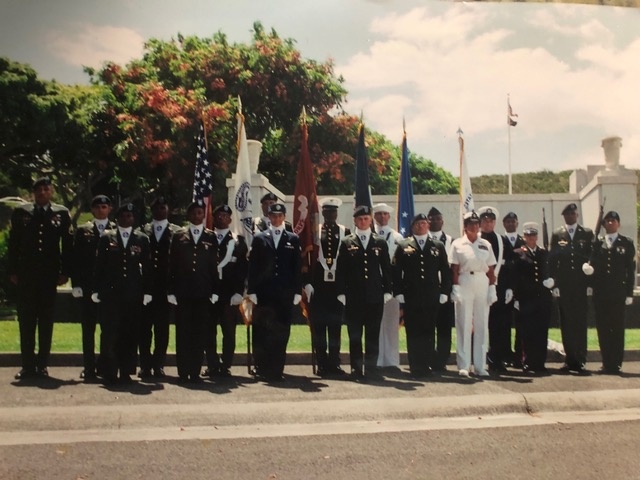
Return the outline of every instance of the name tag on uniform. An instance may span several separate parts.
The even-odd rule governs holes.
[[[333,272],[328,270],[325,270],[324,273],[324,281],[327,282],[335,282],[335,276]]]

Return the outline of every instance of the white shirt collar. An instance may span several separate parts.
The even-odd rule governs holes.
[[[357,228],[356,227],[355,232],[356,234],[364,246],[367,244],[371,234],[372,233],[370,229],[365,230],[361,230]]]
[[[421,248],[423,248],[427,241],[429,237],[429,234],[426,234],[422,235],[414,235],[414,237],[416,240],[416,241]]]
[[[221,229],[215,228],[214,229],[216,236],[219,240],[223,238],[228,234],[229,230],[229,228],[225,229]]]
[[[189,223],[189,229],[194,240],[197,243],[202,233],[204,228],[204,224],[196,225]]]
[[[163,230],[167,227],[168,223],[168,219],[161,220],[157,220],[153,219],[152,222],[154,229],[155,232],[157,226],[163,227],[162,228]]]

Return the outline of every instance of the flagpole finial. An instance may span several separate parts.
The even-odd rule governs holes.
[[[360,122],[361,124],[365,123],[363,121],[363,110],[361,110],[360,118]]]
[[[238,95],[238,113],[241,114],[242,114],[242,103],[240,95]]]
[[[304,105],[302,108],[302,113],[301,115],[303,124],[306,124],[306,109]]]
[[[463,132],[461,128],[459,127],[456,133],[459,135],[457,136],[462,136],[464,132]]]
[[[403,116],[403,133],[406,134],[406,123],[404,115]]]

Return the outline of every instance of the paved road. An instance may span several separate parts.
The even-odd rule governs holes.
[[[533,478],[600,478],[614,463],[620,464],[612,478],[640,478],[637,453],[627,456],[626,450],[636,451],[640,419],[640,362],[628,362],[623,376],[593,376],[557,375],[533,377],[515,373],[485,380],[461,380],[453,372],[423,383],[410,379],[405,371],[389,372],[384,380],[367,383],[312,377],[309,366],[287,366],[285,382],[273,385],[254,381],[242,367],[233,367],[234,379],[188,387],[178,384],[172,367],[167,382],[136,382],[133,386],[113,388],[79,382],[78,367],[51,368],[51,379],[14,382],[15,368],[0,368],[0,478],[177,478],[270,478],[361,478],[442,478],[446,472],[455,474],[448,478],[470,478],[474,469],[487,474],[494,468],[493,478],[516,478],[523,468],[534,469]]]

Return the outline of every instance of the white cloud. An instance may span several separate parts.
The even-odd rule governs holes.
[[[129,28],[89,24],[75,25],[64,31],[59,30],[48,33],[48,49],[53,55],[74,66],[85,66],[98,67],[108,60],[122,64],[142,54],[144,40],[141,35]]]
[[[576,7],[541,9],[537,14],[534,30],[512,11],[496,9],[492,16],[479,4],[456,4],[441,12],[426,8],[417,8],[402,15],[396,13],[376,18],[369,27],[379,38],[368,50],[354,55],[346,64],[337,66],[337,71],[345,77],[349,96],[349,106],[356,105],[363,110],[369,126],[380,131],[392,139],[398,136],[403,111],[407,112],[407,130],[415,132],[411,141],[415,151],[444,165],[452,140],[459,125],[464,129],[469,145],[482,145],[484,150],[475,152],[483,157],[483,173],[495,173],[503,169],[495,157],[504,157],[507,140],[506,113],[506,97],[509,92],[514,112],[519,113],[519,125],[513,130],[514,141],[533,143],[534,147],[520,153],[526,170],[548,168],[555,170],[569,168],[569,164],[585,161],[581,149],[587,156],[605,135],[622,135],[625,145],[636,145],[634,116],[640,109],[640,95],[635,93],[640,80],[640,38],[620,47],[614,46],[614,26],[609,27]],[[603,135],[587,145],[573,146],[565,133],[576,128],[585,128]],[[561,43],[565,41],[564,51],[548,49],[546,42],[550,38]],[[554,149],[541,162],[535,143]]]

